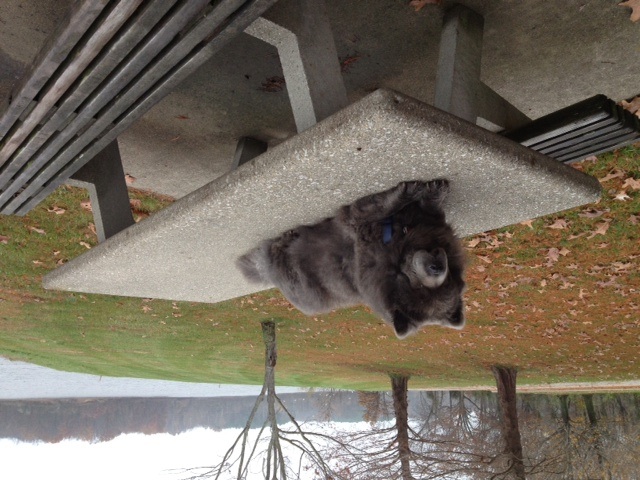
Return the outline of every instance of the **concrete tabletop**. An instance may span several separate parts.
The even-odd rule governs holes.
[[[235,259],[261,241],[301,223],[312,223],[332,214],[340,206],[367,194],[386,189],[403,180],[449,178],[452,189],[444,210],[460,236],[470,235],[592,202],[599,197],[600,185],[594,178],[412,98],[382,88],[305,131],[272,148],[251,162],[209,183],[147,219],[127,229],[47,275],[43,281],[46,288],[92,293],[213,303],[255,292],[259,288],[246,282],[234,265]]]

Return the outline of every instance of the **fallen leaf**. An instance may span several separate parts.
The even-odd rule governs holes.
[[[27,228],[36,233],[43,235],[47,234],[46,233],[45,231],[41,229],[36,227],[31,226]]]
[[[580,217],[585,218],[596,218],[602,215],[608,211],[604,210],[602,211],[598,210],[592,209],[587,209],[582,213],[578,214]]]
[[[609,181],[613,179],[622,177],[626,174],[624,173],[626,172],[616,169],[611,173],[610,173],[604,177],[600,178],[599,181],[600,183],[604,183]]]
[[[640,190],[640,180],[638,180],[632,177],[628,177],[625,181],[622,186],[623,189],[630,188],[633,190]]]
[[[80,203],[81,208],[87,211],[92,212],[92,207],[90,201],[86,200],[88,201],[84,201]]]
[[[477,246],[481,241],[482,240],[478,237],[475,238],[468,242],[468,246],[469,248],[473,248]]]
[[[582,232],[582,233],[574,235],[569,235],[567,238],[567,240],[573,240],[581,237],[585,235],[586,233],[587,232]]]
[[[547,265],[549,266],[558,261],[560,253],[558,249],[554,247],[551,247],[546,255],[546,259],[547,257],[548,261]]]
[[[560,249],[558,253],[563,256],[565,256],[569,254],[571,252],[566,247],[562,247],[564,248]]]
[[[0,235],[0,243],[3,244],[8,244],[9,239],[10,239],[9,237],[4,235]]]
[[[532,218],[531,220],[527,220],[519,223],[522,225],[528,226],[531,229],[533,229],[532,222],[534,221]]]
[[[134,210],[140,210],[142,206],[142,201],[139,199],[130,199],[130,207]]]
[[[61,215],[65,213],[66,211],[66,210],[60,207],[55,206],[46,210],[49,212],[54,213],[57,215]]]
[[[442,0],[412,0],[409,4],[409,6],[413,7],[416,12],[420,11],[423,8],[428,4],[440,4]]]
[[[602,288],[612,286],[619,286],[619,285],[616,281],[618,277],[616,276],[611,276],[610,280],[606,282],[601,282],[603,281],[596,282],[596,286],[597,285]]]
[[[477,255],[477,258],[488,264],[491,264],[492,262],[492,260],[487,256],[485,256]]]
[[[617,4],[620,6],[631,8],[632,12],[630,18],[631,22],[636,22],[640,20],[640,0],[628,0]]]
[[[38,266],[43,265],[43,262],[42,262],[38,260],[33,260],[33,262],[32,260],[33,264],[38,265]]]
[[[91,245],[86,242],[82,241],[81,241],[78,243],[88,249],[91,249]]]
[[[565,219],[557,219],[554,223],[546,227],[546,228],[557,229],[566,229],[568,225]]]
[[[261,91],[273,93],[282,91],[286,83],[284,77],[278,76],[274,76],[268,78],[264,81],[259,89]]]
[[[351,55],[344,57],[340,58],[340,62],[341,72],[346,73],[348,73],[351,68],[353,64],[354,64],[361,59],[359,55]]]
[[[631,198],[627,193],[626,191],[622,190],[618,192],[617,192],[615,196],[614,197],[615,200],[622,201],[630,200]]]
[[[638,225],[640,219],[640,215],[635,215],[631,214],[629,218],[629,222],[633,225]]]
[[[143,305],[142,308],[142,309],[144,313],[148,313],[148,312],[152,311],[152,307],[151,307],[147,305]]]
[[[596,225],[596,230],[590,233],[587,237],[587,239],[591,239],[597,235],[606,235],[606,233],[611,223],[607,222],[602,222]]]
[[[54,256],[58,256],[61,252],[57,250],[54,250],[53,253]]]
[[[636,96],[629,102],[628,103],[625,99],[620,102],[620,106],[626,110],[628,110],[630,113],[638,115],[640,112],[640,96]]]
[[[127,185],[132,185],[136,180],[136,178],[129,174],[125,174],[125,181]]]

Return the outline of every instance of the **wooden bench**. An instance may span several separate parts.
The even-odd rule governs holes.
[[[84,0],[77,3],[14,90],[0,122],[0,213],[24,215],[94,158],[118,165],[120,160],[116,143],[117,137],[230,40],[240,33],[273,4],[276,0],[183,0],[132,0],[128,1]],[[117,191],[126,196],[123,175],[90,175],[97,167],[92,167],[77,176],[81,182],[101,182],[94,194]],[[132,220],[126,218],[128,208],[102,217],[105,232],[117,231]],[[111,219],[119,223],[110,226]]]

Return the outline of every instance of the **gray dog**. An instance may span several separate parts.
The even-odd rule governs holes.
[[[291,303],[304,313],[310,315],[328,312],[334,309],[361,304],[368,305],[393,327],[398,338],[405,338],[425,325],[436,324],[459,329],[464,326],[462,294],[466,285],[463,280],[464,256],[460,243],[447,223],[441,205],[450,188],[447,180],[434,180],[428,182],[418,181],[402,182],[389,190],[367,196],[341,208],[335,217],[328,218],[316,224],[299,226],[273,239],[267,240],[237,260],[237,266],[249,281],[277,286]]]

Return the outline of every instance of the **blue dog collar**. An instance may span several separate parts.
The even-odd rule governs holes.
[[[389,217],[384,219],[382,223],[383,230],[382,231],[382,236],[383,244],[388,244],[391,242],[393,235],[393,217]]]

